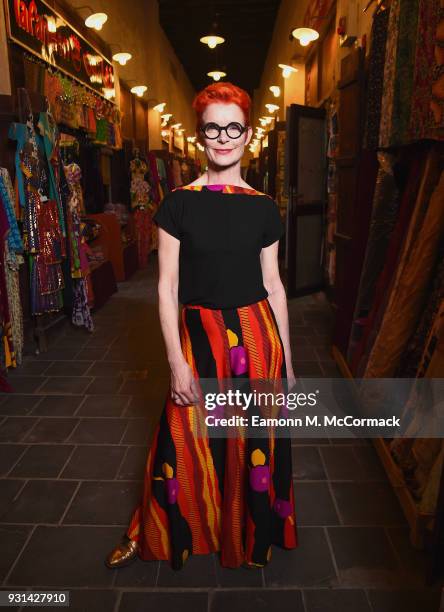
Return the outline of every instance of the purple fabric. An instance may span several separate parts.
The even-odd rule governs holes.
[[[217,184],[213,185],[206,185],[207,188],[212,191],[222,191],[224,187],[224,185],[222,184]]]
[[[255,466],[250,469],[250,485],[253,490],[259,492],[263,492],[268,490],[270,478],[270,473],[269,466],[263,465],[265,466]]]
[[[284,519],[291,515],[292,511],[291,504],[290,502],[279,498],[276,498],[273,507],[273,509],[278,516],[283,519]]]
[[[171,479],[167,479],[165,484],[166,488],[167,500],[169,504],[173,504],[176,503],[177,499],[179,484],[176,478],[169,478]]]
[[[235,346],[230,348],[230,363],[232,371],[236,375],[240,375],[246,373],[248,368],[247,354],[245,348],[242,346]]]

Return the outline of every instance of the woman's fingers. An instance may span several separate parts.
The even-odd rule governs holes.
[[[197,397],[192,384],[188,388],[180,389],[174,389],[172,393],[172,398],[174,402],[180,405],[191,405],[196,403]]]

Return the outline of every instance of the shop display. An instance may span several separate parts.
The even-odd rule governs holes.
[[[9,133],[10,138],[17,141],[16,169],[22,208],[24,249],[29,258],[31,294],[31,308],[34,315],[60,310],[63,305],[62,291],[64,284],[61,262],[65,252],[65,241],[60,224],[59,210],[56,201],[50,198],[49,174],[45,162],[44,153],[39,145],[34,127],[32,114],[29,114],[26,124],[12,123]]]
[[[146,268],[148,261],[148,255],[151,249],[152,226],[153,226],[151,219],[153,207],[152,195],[152,188],[147,180],[148,166],[144,160],[140,159],[136,151],[136,155],[130,163],[131,183],[131,205],[133,210],[137,244],[139,265],[140,268]]]
[[[89,272],[88,252],[89,248],[85,239],[82,234],[81,217],[84,213],[83,196],[81,185],[81,169],[77,164],[72,163],[64,167],[65,174],[69,189],[69,196],[66,209],[67,215],[68,237],[70,252],[70,264],[74,299],[73,297],[72,320],[74,325],[87,327],[88,331],[93,331],[94,327],[90,311],[89,303],[87,279]]]

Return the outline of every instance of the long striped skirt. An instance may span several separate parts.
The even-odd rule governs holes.
[[[168,560],[173,569],[180,569],[191,554],[206,554],[218,552],[221,566],[235,568],[244,564],[263,567],[271,560],[273,544],[285,549],[292,549],[298,546],[293,492],[291,442],[288,437],[277,437],[274,433],[261,438],[238,436],[220,437],[195,435],[195,408],[179,406],[173,402],[169,390],[159,422],[155,429],[147,460],[142,499],[134,513],[127,531],[128,538],[139,543],[139,556],[144,560]],[[286,379],[286,369],[283,348],[275,317],[268,299],[247,306],[230,309],[210,309],[200,306],[183,306],[180,318],[180,334],[182,351],[196,379],[230,379],[242,377],[249,379]]]

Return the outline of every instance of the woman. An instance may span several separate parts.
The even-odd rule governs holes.
[[[297,547],[292,478],[290,439],[258,439],[199,437],[193,431],[193,403],[197,398],[197,379],[287,379],[290,386],[295,380],[291,359],[286,295],[278,271],[278,241],[284,231],[277,206],[271,198],[251,188],[241,177],[240,166],[245,147],[251,140],[250,110],[251,100],[245,91],[229,83],[217,83],[207,86],[192,103],[197,115],[197,130],[208,159],[208,170],[191,184],[177,189],[165,197],[154,219],[159,228],[159,279],[158,288],[160,321],[171,371],[171,386],[148,456],[142,502],[133,515],[124,541],[109,554],[106,563],[111,569],[127,565],[138,556],[144,560],[168,559],[174,569],[181,569],[189,555],[219,552],[221,565],[227,567],[263,567],[271,559],[271,544],[289,549]],[[178,326],[178,302],[183,305]]]

